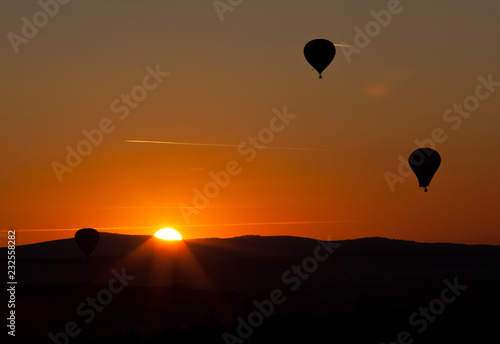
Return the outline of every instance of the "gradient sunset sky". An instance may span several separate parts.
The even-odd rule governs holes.
[[[71,237],[78,228],[92,227],[102,231],[129,234],[152,234],[161,227],[175,227],[187,238],[251,235],[289,235],[336,240],[372,236],[431,242],[500,244],[500,137],[500,65],[499,26],[500,2],[487,0],[469,1],[459,0],[363,1],[245,1],[220,15],[211,1],[68,1],[34,33],[25,28],[26,21],[44,21],[38,1],[6,1],[0,4],[2,93],[0,229],[16,229],[17,245]],[[407,158],[414,149],[424,146],[414,141],[432,139],[433,131],[440,141],[435,145],[443,160],[426,194],[419,188],[416,177],[408,172]],[[318,37],[357,48],[337,47],[337,55],[320,80],[303,56],[303,45]],[[76,166],[58,176],[53,162],[66,166],[67,147],[74,149],[85,139],[84,130],[91,132],[103,124],[109,131]],[[213,181],[211,175],[236,162],[238,172],[204,207],[186,217],[195,195]],[[295,115],[265,146],[297,149],[264,149],[243,155],[237,146],[268,130],[273,117],[285,111]],[[162,81],[147,77],[149,90],[142,101],[124,111],[121,97],[143,85],[143,79],[155,69],[161,71]],[[129,142],[125,140],[181,142],[211,145],[178,145]],[[32,37],[17,45],[12,43],[15,36],[27,31]],[[388,172],[401,178],[391,188],[387,180]],[[368,28],[373,37],[363,41],[358,34]],[[388,25],[374,24],[374,12]],[[379,11],[393,9],[390,20]]]

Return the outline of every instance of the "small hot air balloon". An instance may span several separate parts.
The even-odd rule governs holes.
[[[92,228],[84,228],[79,230],[75,234],[75,240],[77,244],[88,258],[90,254],[94,249],[99,241],[99,232]]]
[[[409,160],[409,164],[411,168],[417,177],[419,182],[419,187],[423,187],[425,192],[427,192],[427,187],[430,183],[432,178],[439,167],[441,162],[441,158],[437,151],[429,148],[421,148],[414,151],[410,154]]]
[[[306,59],[309,63],[319,74],[319,79],[323,78],[321,74],[324,70],[331,62],[334,58],[336,53],[336,49],[334,44],[328,40],[324,39],[315,39],[310,41],[305,45],[304,50],[304,55]]]

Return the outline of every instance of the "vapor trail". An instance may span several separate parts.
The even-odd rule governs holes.
[[[203,143],[180,142],[164,141],[137,140],[125,140],[125,142],[132,143],[150,143],[155,144],[178,145],[194,146],[217,147],[228,147],[237,148],[241,147],[246,148],[255,148],[270,149],[281,150],[304,151],[314,151],[335,152],[352,153],[350,152],[342,151],[338,150],[324,149],[309,148],[291,147],[262,146],[240,145],[223,144]]]
[[[178,225],[177,227],[181,228],[186,227],[221,227],[246,226],[269,225],[292,225],[315,224],[323,224],[346,223],[370,222],[374,222],[370,220],[327,220],[323,221],[292,221],[272,222],[238,223],[213,224],[186,225]]]

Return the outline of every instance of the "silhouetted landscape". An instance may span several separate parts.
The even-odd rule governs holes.
[[[0,263],[3,267],[2,344],[160,344],[171,343],[266,344],[323,343],[400,344],[497,343],[500,318],[500,159],[500,63],[500,1],[328,1],[320,0],[254,1],[232,0],[192,1],[97,1],[37,0],[0,2],[2,90],[1,134]]]
[[[17,293],[16,316],[16,342],[21,343],[59,343],[102,343],[297,343],[301,342],[362,343],[398,343],[398,335],[401,343],[465,343],[497,338],[495,329],[500,319],[500,247],[483,245],[431,244],[387,239],[378,237],[330,242],[298,237],[278,236],[274,237],[246,236],[227,239],[214,238],[166,242],[147,236],[135,236],[101,233],[101,240],[88,259],[71,238],[22,246],[16,248]],[[427,315],[418,315],[409,320],[420,307],[432,309]],[[77,325],[69,325],[69,333],[79,333],[73,337],[60,335],[73,320]],[[98,303],[93,310],[87,298],[96,298]],[[4,247],[0,252],[1,257],[7,257]]]

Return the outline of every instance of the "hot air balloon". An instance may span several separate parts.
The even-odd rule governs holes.
[[[336,49],[334,44],[328,40],[322,39],[315,39],[310,41],[305,45],[304,50],[304,55],[306,59],[309,63],[319,74],[319,79],[323,78],[321,74],[324,70],[331,62],[335,56],[336,52]]]
[[[90,254],[94,249],[99,241],[99,232],[92,228],[84,228],[79,230],[75,234],[75,240],[77,244],[88,258]]]
[[[425,192],[427,192],[427,187],[430,183],[432,178],[439,167],[441,162],[441,158],[437,151],[429,148],[421,148],[414,151],[410,154],[409,160],[409,164],[411,168],[417,177],[419,182],[419,187],[423,187]]]

